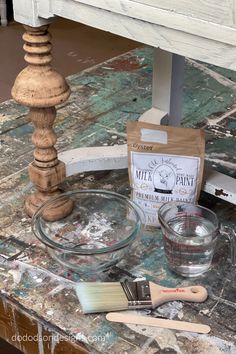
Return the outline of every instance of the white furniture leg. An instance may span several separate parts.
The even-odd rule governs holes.
[[[7,26],[7,11],[6,0],[0,0],[0,15],[1,25],[3,26]]]
[[[40,16],[38,10],[40,6],[40,4],[45,6],[43,7],[47,9],[50,8],[52,1],[43,0],[43,5],[40,1],[36,0],[13,0],[14,19],[18,22],[32,27],[39,27],[51,23],[52,19],[54,16],[50,14],[48,9],[48,17],[44,18]]]
[[[182,97],[183,91],[184,69],[184,64],[185,58],[181,56],[163,50],[159,48],[154,48],[153,69],[152,98],[152,108],[144,113],[138,120],[155,124],[166,123],[169,125],[176,126],[180,125],[182,113]]]

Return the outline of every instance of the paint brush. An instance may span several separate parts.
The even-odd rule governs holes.
[[[92,313],[116,311],[132,309],[154,308],[161,304],[169,301],[178,300],[197,302],[202,302],[206,300],[207,296],[207,290],[201,286],[195,286],[179,288],[167,288],[148,281],[141,281],[131,282],[126,280],[122,282],[81,282],[76,284],[76,292],[80,302],[84,314],[85,313]]]

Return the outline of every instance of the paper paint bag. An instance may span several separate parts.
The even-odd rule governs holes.
[[[130,122],[127,123],[127,133],[129,177],[130,183],[132,190],[132,198],[144,211],[147,225],[159,225],[157,213],[160,206],[164,203],[171,201],[197,202],[202,185],[205,146],[204,131],[201,129],[183,128],[152,124],[141,122]]]

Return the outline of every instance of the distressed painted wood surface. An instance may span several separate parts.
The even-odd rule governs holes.
[[[24,310],[24,308],[19,308],[19,304],[15,303],[13,300],[3,296],[0,297],[0,329],[1,337],[20,350],[24,353],[37,354],[52,354],[50,353],[59,354],[84,354],[89,353],[82,344],[78,345],[72,337],[70,341],[64,336],[63,332],[58,331],[58,328],[49,327],[46,321],[29,312]]]
[[[178,1],[166,2],[165,0],[161,2],[151,1],[150,4],[146,1],[118,0],[119,1],[99,0],[99,8],[105,10],[150,23],[163,26],[183,32],[190,33],[202,37],[207,38],[221,42],[231,44],[235,44],[235,38],[230,38],[229,33],[234,34],[234,11],[233,4],[227,8],[224,2],[219,3],[218,1],[209,3],[205,1],[200,3],[198,2],[186,1]],[[56,14],[56,6],[51,6],[51,10],[43,3],[39,8],[40,16],[48,18],[48,14],[54,10]],[[78,4],[80,3],[97,7],[98,4],[96,0],[75,0]],[[198,13],[194,11],[194,7],[198,9]],[[228,12],[227,16],[225,16],[225,10]],[[226,26],[222,26],[223,22]]]
[[[53,17],[58,16],[66,18],[131,39],[177,54],[232,69],[236,70],[235,25],[235,1],[231,0],[221,2],[213,1],[190,2],[186,0],[166,2],[118,0],[114,1],[100,0],[98,8],[98,2],[94,0],[59,0],[55,1],[33,0],[13,0],[15,21],[35,27],[49,23]]]
[[[207,324],[212,327],[212,333],[204,335],[131,325],[115,324],[108,323],[104,315],[83,315],[74,289],[74,282],[81,280],[79,275],[63,268],[50,259],[44,248],[33,236],[29,221],[23,209],[23,200],[32,188],[27,176],[26,167],[32,159],[33,146],[30,142],[32,128],[27,115],[27,110],[10,100],[0,105],[1,154],[0,187],[1,196],[0,213],[0,279],[1,299],[7,308],[14,302],[16,319],[11,317],[12,328],[21,331],[17,319],[23,311],[32,321],[32,326],[43,322],[47,331],[64,335],[66,339],[72,338],[83,344],[88,351],[95,353],[155,353],[159,351],[175,353],[228,353],[232,354],[236,351],[235,328],[236,311],[235,296],[236,290],[235,273],[230,263],[229,242],[225,233],[220,237],[212,268],[207,274],[193,280],[189,280],[175,275],[168,269],[164,256],[162,238],[160,230],[145,230],[141,240],[133,245],[132,254],[108,272],[85,279],[90,280],[118,281],[125,278],[132,279],[143,277],[165,286],[186,286],[199,283],[208,287],[209,299],[201,304],[174,302],[163,305],[151,312],[152,316],[162,315],[170,318]],[[131,52],[69,78],[72,90],[72,94],[68,102],[60,106],[55,127],[58,135],[57,147],[61,153],[72,148],[95,146],[114,146],[126,143],[126,119],[136,119],[151,106],[151,84],[152,70],[151,66],[152,48],[143,48]],[[199,126],[204,127],[207,133],[206,158],[209,165],[231,176],[235,176],[235,115],[236,109],[234,105],[236,92],[235,73],[190,61],[187,64],[184,88],[184,114],[183,125],[188,127]],[[130,193],[127,170],[80,173],[67,179],[61,187],[65,190],[84,188],[103,188],[127,195]],[[231,230],[235,225],[236,207],[203,193],[199,202],[215,211],[226,230]],[[5,257],[13,256],[23,250],[16,261],[6,261]],[[35,346],[40,354],[50,352],[46,345],[44,349]],[[51,353],[57,353],[54,340],[49,346]],[[37,335],[42,329],[34,327]],[[149,315],[150,311],[142,311],[143,315]]]
[[[220,2],[216,0],[201,0],[197,2],[193,0],[178,0],[180,1],[172,0],[168,1],[162,0],[134,0],[132,1],[158,8],[165,9],[172,12],[184,14],[189,16],[212,22],[220,23],[226,25],[235,25],[234,11],[235,5],[235,0],[224,0]]]

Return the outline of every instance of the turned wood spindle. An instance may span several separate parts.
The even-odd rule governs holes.
[[[70,90],[64,78],[51,67],[51,63],[52,57],[51,52],[52,46],[50,42],[51,36],[47,30],[48,25],[35,28],[24,26],[26,30],[23,36],[25,42],[24,49],[26,51],[25,60],[29,65],[20,72],[15,81],[12,91],[12,95],[15,100],[21,104],[30,107],[29,115],[34,126],[35,130],[32,137],[32,141],[35,146],[33,162],[29,164],[28,170],[30,179],[38,190],[27,197],[25,204],[28,215],[32,216],[41,204],[53,196],[60,194],[58,186],[65,178],[65,164],[57,159],[57,151],[54,146],[57,140],[55,132],[53,130],[53,125],[56,115],[56,111],[55,106],[67,100],[70,94]],[[71,212],[73,205],[72,201],[63,198],[63,200],[49,210],[45,216],[49,220],[57,220],[67,215]]]

